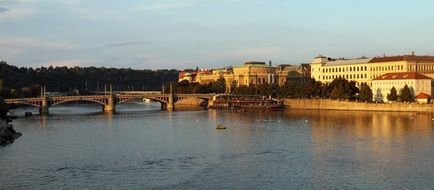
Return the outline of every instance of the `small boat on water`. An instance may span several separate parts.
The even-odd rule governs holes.
[[[216,127],[216,129],[226,129],[226,127],[221,124],[218,124]]]
[[[7,112],[7,117],[10,119],[17,119],[18,118],[15,114],[14,112]]]

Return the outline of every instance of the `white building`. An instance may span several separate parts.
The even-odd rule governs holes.
[[[389,73],[385,74],[373,79],[372,86],[373,95],[374,101],[381,102],[388,102],[387,97],[393,86],[397,90],[398,96],[406,84],[412,91],[414,96],[421,94],[419,93],[424,93],[432,97],[432,88],[431,83],[432,79],[430,77],[414,72],[400,72],[398,73]]]

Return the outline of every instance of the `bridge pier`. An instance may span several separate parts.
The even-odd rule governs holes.
[[[41,105],[39,108],[39,114],[42,115],[48,115],[49,113],[49,108],[47,96],[46,98],[45,96],[42,98]]]
[[[110,94],[108,98],[107,104],[104,105],[103,110],[103,111],[108,112],[114,112],[115,110],[115,98],[113,94]]]
[[[174,99],[173,94],[170,94],[168,98],[168,102],[166,106],[166,110],[169,111],[174,111],[175,109],[174,103]]]

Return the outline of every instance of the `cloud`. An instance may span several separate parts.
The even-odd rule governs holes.
[[[118,43],[110,44],[104,47],[111,48],[120,47],[127,46],[142,45],[148,42],[146,41],[131,41],[127,42],[122,42]]]
[[[143,6],[137,6],[132,9],[134,11],[145,11],[143,10],[152,11],[156,11],[172,9],[183,8],[191,7],[195,7],[199,5],[200,1],[192,0],[171,0],[169,1],[158,1],[158,3],[142,5]]]
[[[0,7],[0,22],[5,21],[15,20],[20,19],[27,16],[31,15],[35,12],[31,9],[24,8],[8,9]]]
[[[130,46],[136,46],[143,45],[149,42],[147,41],[128,41],[126,42],[122,42],[110,44],[99,47],[94,48],[90,49],[87,50],[98,50],[107,49],[123,47]]]
[[[69,41],[57,42],[43,40],[35,38],[23,37],[0,37],[0,47],[4,46],[5,47],[19,47],[40,48],[44,48],[65,49],[77,49],[80,47],[70,43]]]
[[[21,5],[27,5],[31,2],[35,1],[37,0],[0,0],[0,22],[4,21],[8,21],[20,19],[27,16],[32,15],[35,11],[31,8],[26,8]]]
[[[8,11],[8,9],[1,7],[0,8],[0,14],[4,12]]]

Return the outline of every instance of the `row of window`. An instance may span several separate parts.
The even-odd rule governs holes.
[[[409,70],[416,71],[416,70],[419,71],[434,71],[434,65],[410,65],[409,68]]]
[[[408,85],[412,85],[414,84],[413,81],[409,81],[408,83],[403,81],[377,81],[373,83],[376,85],[399,85],[403,86],[407,84]]]
[[[347,74],[345,75],[328,75],[322,76],[322,79],[325,80],[332,80],[338,78],[352,79],[365,79],[367,78],[367,74]]]
[[[325,73],[345,72],[364,71],[368,71],[368,70],[367,66],[351,66],[349,67],[343,67],[327,68],[323,68],[322,72]],[[392,66],[382,66],[370,67],[370,71],[386,71],[401,70],[405,69],[403,65],[394,65]],[[418,67],[421,69],[427,68],[428,66],[428,65],[419,65]],[[430,69],[431,67],[434,71],[434,65],[429,65]]]
[[[371,67],[371,71],[387,71],[402,70],[404,69],[404,66],[402,65],[394,65],[392,66],[381,66]]]
[[[429,85],[430,87],[431,83],[430,81],[408,81],[408,83],[403,81],[377,81],[373,83],[376,85],[399,85],[403,86],[407,84],[407,85],[411,85],[415,84],[420,85]]]
[[[323,73],[328,73],[341,72],[345,72],[362,71],[367,71],[367,66],[354,66],[352,67],[346,67],[330,68],[323,68]]]

